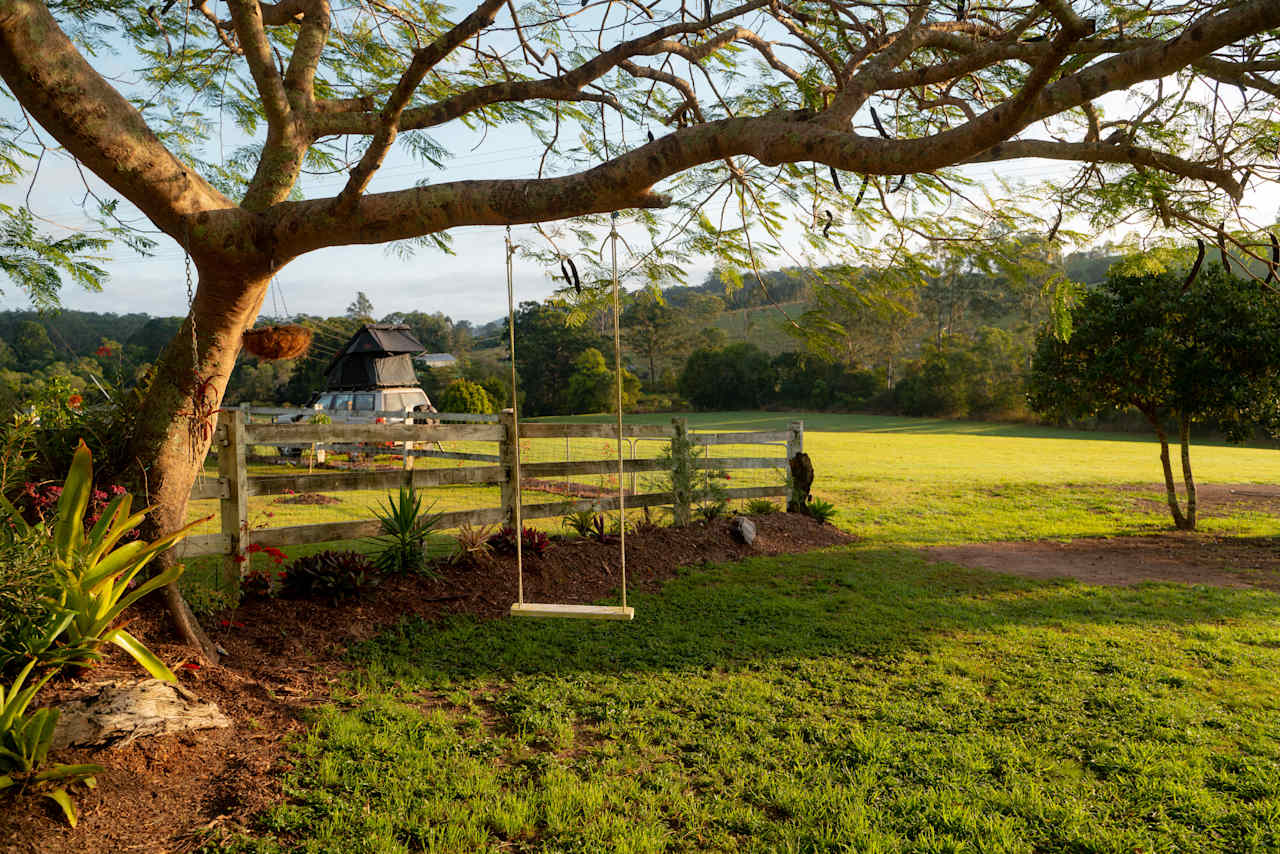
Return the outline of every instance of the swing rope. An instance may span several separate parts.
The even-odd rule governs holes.
[[[517,376],[515,359],[513,261],[514,250],[508,225],[506,240],[509,328],[509,350],[511,361],[513,472],[515,480],[515,498],[513,512],[515,531],[518,585],[517,602],[509,610],[512,616],[547,617],[571,617],[596,619],[632,620],[635,611],[627,605],[625,490],[625,465],[623,453],[623,383],[620,330],[620,288],[617,258],[618,233],[616,228],[617,212],[612,217],[610,233],[612,262],[613,333],[615,356],[617,451],[619,493],[618,499],[621,578],[621,606],[590,606],[526,603],[524,598],[522,541],[523,531],[521,518],[522,506]]]
[[[621,606],[627,608],[626,545],[625,487],[623,448],[623,381],[620,338],[620,302],[617,251],[618,234],[616,228],[618,215],[616,211],[611,213],[611,232],[613,323],[615,366],[617,448],[619,494],[618,501],[621,576]]]
[[[519,431],[517,376],[515,357],[513,267],[513,256],[514,250],[511,238],[511,228],[506,226],[506,262],[509,317],[509,354],[511,369],[511,402],[512,410],[513,474],[515,485],[514,522],[518,580],[518,602],[522,607],[525,603],[524,596],[522,550],[523,529],[522,524],[522,498],[520,464],[521,460]]]

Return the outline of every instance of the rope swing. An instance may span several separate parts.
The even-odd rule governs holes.
[[[522,507],[516,365],[515,359],[513,265],[514,250],[508,225],[506,240],[506,258],[509,317],[509,349],[511,360],[512,415],[514,452],[513,456],[515,487],[514,518],[518,582],[518,600],[509,608],[512,616],[545,618],[551,617],[609,620],[633,620],[635,610],[627,605],[625,491],[623,445],[623,397],[620,334],[620,294],[617,258],[617,213],[613,212],[611,225],[613,326],[615,373],[618,480],[619,489],[618,508],[621,573],[621,606],[610,606],[540,603],[529,603],[524,600],[522,533],[521,515]]]

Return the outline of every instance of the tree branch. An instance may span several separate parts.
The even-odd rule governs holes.
[[[492,23],[498,11],[508,0],[484,0],[472,13],[429,45],[416,51],[412,60],[389,97],[378,118],[378,128],[364,154],[354,169],[338,198],[340,206],[347,206],[367,188],[369,182],[389,151],[398,133],[401,116],[425,75],[468,38]]]
[[[661,27],[637,38],[626,41],[555,77],[490,84],[455,94],[433,104],[405,109],[400,115],[398,131],[417,130],[436,126],[492,105],[537,100],[583,100],[575,95],[585,86],[617,67],[622,60],[641,55],[654,44],[675,36],[700,32],[767,5],[771,0],[750,0],[704,20],[682,22]],[[375,134],[380,126],[378,116],[346,110],[339,111],[325,108],[322,103],[316,122],[316,131],[322,135],[355,134]]]
[[[983,163],[1004,161],[1029,157],[1090,163],[1126,164],[1157,169],[1182,177],[1205,181],[1216,185],[1238,202],[1243,194],[1242,186],[1229,171],[1211,165],[1186,160],[1173,155],[1129,144],[1110,144],[1103,142],[1082,142],[1076,143],[1033,140],[1014,140],[998,144],[972,159],[966,163]]]
[[[11,0],[0,5],[0,74],[27,111],[74,157],[110,184],[170,236],[183,242],[187,217],[200,211],[233,208],[235,204],[178,160],[153,133],[138,110],[87,63],[43,3],[32,0]]]

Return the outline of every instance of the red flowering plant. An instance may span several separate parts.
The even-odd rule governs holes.
[[[521,540],[522,552],[541,556],[551,545],[550,537],[540,530],[529,527],[524,527],[522,533]],[[490,537],[488,543],[492,550],[499,553],[514,554],[516,550],[516,537],[514,529],[510,526],[506,526]]]
[[[22,512],[25,519],[30,522],[51,521],[63,492],[63,486],[52,482],[26,482],[16,502]],[[112,501],[127,492],[123,486],[111,485],[104,489],[92,488],[84,518],[85,527],[95,526]],[[138,539],[139,532],[135,529],[128,531],[121,539],[122,543]]]
[[[277,570],[266,568],[252,568],[241,578],[240,585],[241,596],[248,597],[267,598],[276,596],[279,592],[284,571],[283,569]]]
[[[285,553],[276,547],[266,546],[259,543],[249,544],[246,555],[239,555],[234,559],[241,564],[249,563],[248,567],[242,571],[240,585],[241,595],[267,597],[277,595],[284,572],[281,568],[286,559]],[[254,555],[263,555],[262,559],[255,561]]]

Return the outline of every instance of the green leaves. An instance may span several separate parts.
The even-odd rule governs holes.
[[[79,781],[91,787],[95,784],[93,775],[102,771],[100,766],[91,764],[63,765],[41,768],[45,764],[59,716],[57,709],[42,708],[28,714],[27,710],[34,697],[56,672],[52,670],[36,681],[26,684],[38,663],[33,657],[18,674],[8,689],[0,683],[0,791],[20,785],[33,787],[56,802],[73,828],[77,822],[77,816],[66,786]],[[69,625],[69,620],[60,620],[52,633],[51,642]]]
[[[383,572],[399,573],[425,569],[425,542],[443,515],[422,511],[423,499],[412,485],[400,488],[398,496],[388,495],[386,501],[374,510],[384,537],[379,541],[383,548],[374,561]]]
[[[175,682],[176,678],[170,669],[153,653],[144,645],[133,636],[123,629],[114,629],[104,635],[103,639],[114,644],[132,656],[152,677],[164,681]]]
[[[124,611],[143,597],[176,580],[184,570],[181,565],[173,566],[133,586],[152,559],[188,534],[198,521],[150,544],[140,541],[121,543],[144,519],[147,512],[130,513],[131,496],[126,493],[113,500],[87,534],[83,520],[92,489],[92,454],[82,441],[76,450],[58,505],[58,515],[53,530],[54,559],[60,580],[50,599],[51,610],[60,613],[59,623],[65,623],[64,645],[56,654],[62,662],[86,662],[98,658],[100,645],[109,641],[127,652],[153,677],[174,682],[176,677],[146,646],[123,630],[111,628]]]

